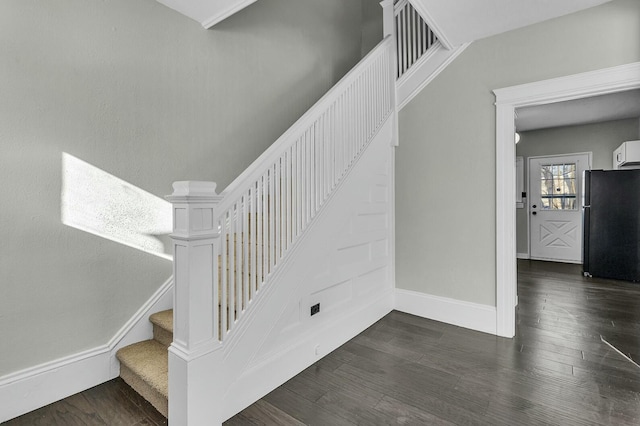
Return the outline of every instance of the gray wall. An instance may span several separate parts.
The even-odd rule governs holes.
[[[638,119],[628,119],[585,125],[539,130],[520,133],[521,139],[516,148],[516,155],[524,157],[525,192],[527,191],[528,171],[528,157],[538,156],[566,154],[582,152],[592,152],[592,169],[612,169],[612,153],[623,141],[638,139]],[[527,203],[524,208],[516,209],[517,253],[529,253],[529,247],[527,224]]]
[[[362,0],[362,56],[364,56],[382,40],[383,36],[383,10],[378,0]]]
[[[178,180],[215,180],[222,190],[360,59],[362,45],[362,5],[360,0],[261,0],[207,32],[195,22],[151,0],[74,0],[44,1],[4,0],[0,4],[0,183],[1,214],[0,235],[0,375],[105,344],[171,274],[170,261],[61,224],[61,156],[64,151],[161,198],[171,192],[171,182]]]
[[[601,6],[475,42],[400,112],[399,121],[400,142],[396,159],[396,281],[399,288],[488,305],[495,305],[496,280],[495,263],[495,111],[493,89],[515,85],[640,61],[640,3],[636,0],[616,0]]]

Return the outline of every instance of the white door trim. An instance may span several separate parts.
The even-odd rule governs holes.
[[[530,179],[531,169],[531,160],[548,159],[572,156],[587,156],[587,170],[592,170],[592,152],[578,152],[576,153],[556,154],[527,157],[527,177],[526,175],[527,183],[527,193],[530,200],[532,198],[531,177]],[[529,244],[529,259],[535,259],[532,254],[531,223],[531,214],[530,210],[531,206],[527,204],[527,240]],[[583,182],[579,185],[580,190],[578,193],[580,196],[582,189]],[[565,260],[559,260],[558,261],[566,262]]]
[[[515,124],[515,109],[520,107],[545,104],[588,97],[640,88],[640,62],[590,72],[493,90],[496,97],[496,323],[497,335],[512,338],[515,334],[515,308],[517,304],[516,228],[515,217],[515,146],[514,142]]]

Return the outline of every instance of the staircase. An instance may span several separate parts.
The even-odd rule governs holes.
[[[136,391],[154,406],[164,416],[168,418],[168,348],[173,340],[173,310],[165,310],[154,314],[149,317],[153,327],[153,339],[144,341],[130,345],[119,350],[116,355],[120,363],[120,377]]]
[[[398,105],[407,103],[416,90],[415,78],[424,79],[425,68],[435,72],[454,54],[446,50],[407,0],[383,2],[386,38],[244,172],[219,195],[213,182],[175,182],[173,195],[169,197],[174,209],[174,309],[150,315],[154,338],[118,350],[121,377],[175,425],[215,425],[221,423],[365,329],[393,308],[393,169]],[[411,92],[396,100],[396,93],[406,93],[403,87],[411,87]]]

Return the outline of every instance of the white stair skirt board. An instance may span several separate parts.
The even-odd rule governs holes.
[[[530,257],[529,253],[517,253],[516,255],[517,259],[522,259],[526,260],[530,259]]]
[[[298,374],[308,367],[339,347],[372,325],[393,310],[393,295],[391,290],[382,294],[375,302],[360,308],[344,316],[337,318],[330,323],[305,335],[289,347],[270,356],[244,373],[233,385],[229,392],[235,395],[225,407],[225,413],[224,418],[228,419],[251,404],[276,388],[282,383]]]
[[[396,289],[396,310],[441,322],[450,324],[490,334],[496,334],[496,307],[479,304],[448,298],[431,295],[403,289]]]
[[[353,337],[381,318],[393,309],[394,285],[392,279],[391,241],[394,227],[391,221],[393,180],[392,118],[388,118],[356,163],[333,193],[330,199],[306,230],[304,238],[299,241],[279,270],[274,271],[273,285],[267,285],[261,292],[250,318],[226,349],[223,371],[214,373],[221,383],[224,393],[219,400],[223,420],[234,415]],[[310,307],[320,303],[320,313],[310,317]],[[229,373],[226,379],[219,374]]]
[[[406,105],[458,56],[471,44],[466,43],[451,50],[447,50],[438,40],[426,53],[397,80],[397,94],[398,110],[400,110]]]
[[[47,405],[115,378],[119,375],[119,364],[115,356],[117,350],[131,343],[152,338],[152,327],[147,318],[150,313],[171,308],[173,304],[173,279],[169,279],[152,296],[130,319],[107,344],[88,350],[0,377],[0,423]]]

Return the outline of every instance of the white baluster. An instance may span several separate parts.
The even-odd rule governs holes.
[[[258,180],[256,184],[257,189],[256,202],[256,224],[257,232],[256,230],[257,253],[256,259],[257,263],[256,276],[256,291],[258,290],[263,279],[263,271],[262,267],[264,255],[263,248],[264,244],[263,237],[263,225],[264,209],[263,202],[264,196],[263,187],[261,179]]]
[[[305,185],[305,214],[304,218],[305,228],[307,227],[311,219],[313,211],[313,181],[313,167],[312,163],[313,143],[313,125],[305,132],[305,173],[304,177]]]
[[[287,231],[287,248],[289,248],[293,241],[293,229],[295,221],[294,222],[293,205],[294,193],[293,178],[294,174],[293,173],[293,146],[287,150],[287,198],[286,202],[287,206],[287,225],[286,223]]]
[[[412,50],[411,65],[413,65],[418,58],[417,45],[416,40],[417,42],[417,37],[418,15],[415,9],[411,6],[411,31],[410,35],[411,45]]]
[[[407,57],[408,59],[408,38],[407,19],[408,9],[404,8],[401,12],[402,20],[402,47],[403,45],[402,54],[402,75],[408,68]]]
[[[423,50],[423,31],[424,27],[423,22],[420,16],[418,14],[418,21],[417,30],[416,41],[417,45],[418,57],[419,57],[424,53]]]
[[[258,201],[257,188],[257,184],[253,183],[251,186],[250,225],[250,275],[251,273],[250,282],[250,291],[253,298],[257,289],[258,281],[257,264],[258,252],[258,220],[257,205]]]
[[[296,228],[295,237],[297,238],[302,230],[303,224],[302,216],[303,208],[303,195],[304,191],[303,174],[303,145],[304,139],[301,135],[296,144]]]
[[[243,250],[242,263],[243,266],[242,271],[243,309],[247,308],[250,297],[249,286],[250,288],[249,267],[250,245],[250,213],[249,209],[250,199],[250,190],[248,190],[243,197],[242,207],[243,205],[242,214],[243,227],[242,250]]]
[[[229,250],[229,293],[231,297],[230,304],[231,319],[230,324],[232,327],[237,319],[238,312],[237,281],[237,248],[236,246],[237,236],[239,232],[237,219],[238,213],[237,211],[238,203],[235,203],[230,213]]]
[[[281,188],[281,158],[279,158],[274,165],[274,248],[273,265],[277,264],[281,257],[281,203],[282,199]]]
[[[326,142],[325,138],[326,122],[325,118],[326,116],[326,110],[319,118],[319,145],[318,156],[319,160],[318,189],[318,204],[320,207],[323,205],[325,197],[325,189],[326,155]]]
[[[316,177],[316,164],[315,160],[316,142],[316,121],[311,126],[309,132],[309,221],[315,216],[316,208],[316,194],[315,187]]]

